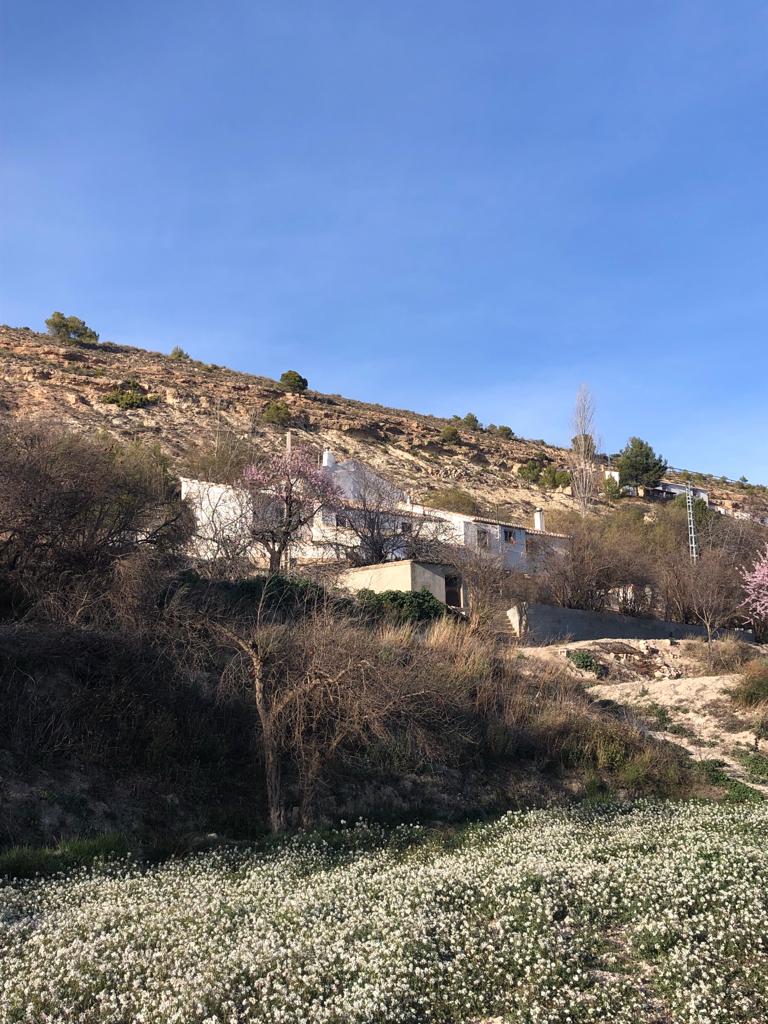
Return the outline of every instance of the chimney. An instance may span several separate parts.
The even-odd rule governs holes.
[[[545,531],[544,518],[544,513],[543,509],[539,508],[534,511],[534,529],[541,531]]]
[[[336,464],[336,460],[331,449],[326,447],[323,452],[322,463],[323,467],[333,468]]]

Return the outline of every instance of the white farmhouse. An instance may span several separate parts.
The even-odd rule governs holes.
[[[533,528],[489,518],[444,510],[414,503],[405,492],[389,483],[358,460],[338,461],[328,448],[322,456],[322,470],[333,482],[342,498],[342,508],[321,510],[304,533],[291,547],[289,566],[338,562],[340,550],[355,544],[355,535],[348,527],[349,510],[359,508],[361,487],[374,481],[387,495],[387,507],[392,509],[393,531],[407,537],[410,522],[434,524],[434,534],[446,543],[486,551],[501,556],[506,566],[512,570],[531,571],[538,555],[548,548],[563,548],[569,538],[545,530],[543,512],[536,510]],[[214,558],[221,554],[246,549],[248,544],[249,499],[244,488],[182,477],[182,494],[194,511],[198,527],[195,555],[203,559]],[[255,567],[264,561],[256,550],[247,551]],[[404,559],[406,552],[392,549],[391,560]]]

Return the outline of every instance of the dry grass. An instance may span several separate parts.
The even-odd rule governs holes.
[[[683,642],[683,648],[687,656],[691,658],[699,668],[702,674],[714,675],[727,674],[739,671],[745,664],[755,657],[755,646],[735,635],[729,634],[720,639],[714,640],[712,644],[711,657],[707,642],[702,639],[691,639]]]
[[[425,805],[429,777],[455,771],[462,814],[472,813],[472,792],[464,780],[470,777],[486,809],[490,789],[500,794],[494,807],[500,810],[519,790],[500,787],[499,780],[526,779],[522,792],[530,793],[531,779],[545,779],[547,795],[614,792],[678,797],[692,791],[692,774],[679,750],[649,738],[624,710],[595,701],[561,665],[542,666],[452,620],[440,620],[425,628],[367,624],[348,619],[307,617],[265,626],[260,640],[276,698],[268,716],[282,769],[286,822],[311,822],[319,805],[330,818],[352,792],[360,793],[359,814],[390,819]],[[130,647],[115,637],[74,629],[30,630],[17,627],[0,631],[0,655],[5,655],[0,685],[6,711],[0,738],[25,776],[42,769],[64,778],[71,767],[101,777],[108,791],[138,774],[194,801],[201,817],[216,828],[231,793],[232,814],[247,813],[237,830],[245,834],[264,828],[266,783],[263,732],[246,685],[215,702],[216,679],[226,672],[221,650],[210,649],[192,674],[204,684],[203,694],[184,660],[188,635],[160,659],[137,641]],[[6,841],[46,840],[47,834],[29,834],[21,819],[7,820]],[[451,806],[453,790],[448,791],[443,804]],[[173,833],[171,817],[162,826]],[[383,791],[394,794],[388,807]],[[407,792],[410,805],[397,794]]]
[[[768,658],[758,658],[747,663],[741,675],[741,679],[731,692],[732,700],[740,707],[755,711],[764,708],[768,711]]]

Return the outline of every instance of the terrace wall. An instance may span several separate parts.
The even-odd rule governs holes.
[[[612,612],[592,612],[547,605],[522,602],[509,609],[507,614],[514,632],[529,644],[538,645],[569,640],[573,641],[607,639],[682,639],[690,637],[706,637],[706,631],[703,626],[653,619],[627,616]],[[752,639],[751,631],[738,631],[746,639]]]

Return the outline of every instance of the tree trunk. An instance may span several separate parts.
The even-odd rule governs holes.
[[[712,636],[713,630],[710,622],[706,622],[705,625],[707,637],[708,666],[711,672],[713,665],[714,657],[713,659]]]
[[[322,760],[315,751],[308,759],[303,768],[301,783],[300,810],[300,819],[301,827],[307,829],[312,827],[314,823],[314,800],[318,780],[322,766]]]
[[[269,553],[269,572],[271,575],[279,573],[281,566],[283,552],[282,549],[271,549]]]
[[[254,697],[261,727],[261,735],[264,753],[265,780],[268,811],[271,831],[275,833],[284,831],[286,826],[286,814],[282,783],[282,776],[279,752],[273,731],[273,719],[269,700],[265,692],[264,679],[264,663],[258,652],[252,649],[250,658],[253,675]]]
[[[277,833],[284,831],[286,827],[286,811],[283,797],[281,765],[270,730],[262,731],[262,736],[264,747],[265,778],[268,811],[271,831]]]

